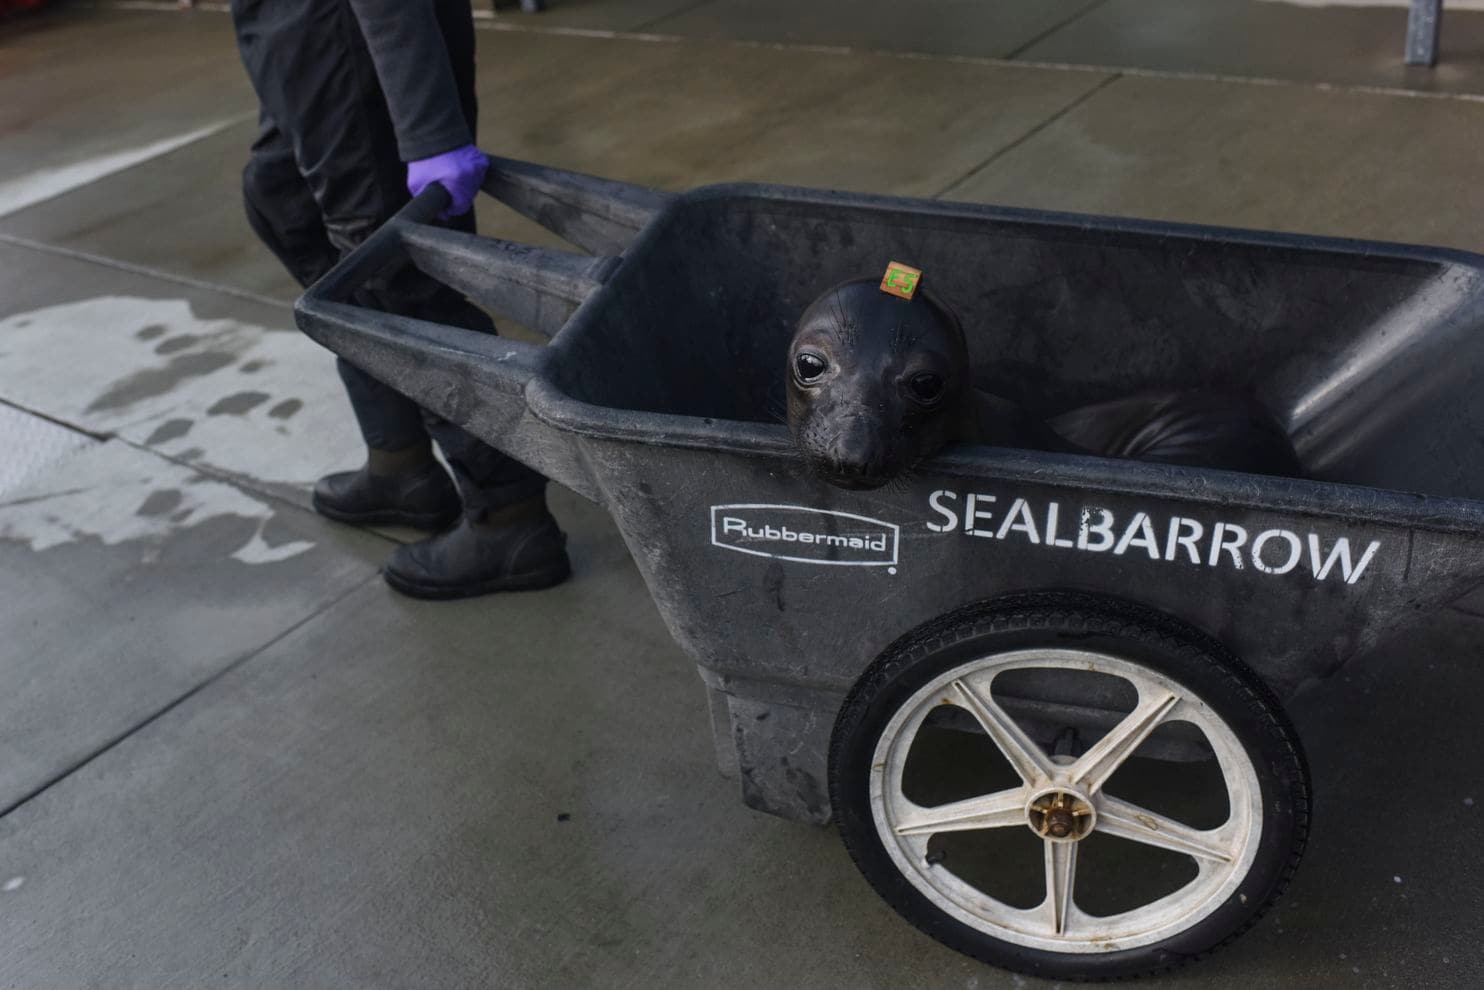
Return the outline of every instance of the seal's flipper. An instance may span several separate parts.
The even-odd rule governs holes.
[[[1276,419],[1259,401],[1241,394],[1221,391],[1173,390],[1144,393],[1074,409],[1048,420],[1048,425],[1065,439],[1102,456],[1293,477],[1301,476],[1302,470],[1290,438]]]

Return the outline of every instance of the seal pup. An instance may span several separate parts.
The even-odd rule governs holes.
[[[887,287],[894,271],[905,267],[894,264],[880,285],[869,277],[841,283],[817,298],[802,314],[788,349],[787,418],[794,441],[815,473],[836,486],[854,490],[876,489],[912,471],[921,461],[958,442],[1124,458],[1288,476],[1300,474],[1298,458],[1286,433],[1262,403],[1239,393],[1215,390],[1153,390],[1069,410],[1044,420],[1014,402],[973,386],[966,340],[959,320],[941,301],[918,287],[916,271],[908,293]]]

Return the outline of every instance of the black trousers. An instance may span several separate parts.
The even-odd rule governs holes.
[[[242,177],[247,219],[257,235],[301,285],[308,287],[401,208],[409,199],[392,123],[358,24],[344,0],[232,0],[232,11],[241,55],[260,102],[260,128]],[[542,493],[546,482],[542,476],[431,413],[342,359],[338,368],[366,444],[376,449],[399,450],[435,439],[455,474],[467,512],[474,513]],[[487,316],[460,295],[407,265],[380,274],[358,291],[355,303],[392,313],[489,332],[495,328]],[[453,17],[442,24],[463,110],[472,134],[477,111],[474,93],[474,40],[472,20]],[[472,213],[455,221],[453,225],[473,231]]]

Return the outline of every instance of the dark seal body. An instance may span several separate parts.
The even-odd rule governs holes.
[[[843,488],[872,490],[912,471],[923,460],[956,442],[1097,455],[1295,477],[1301,468],[1289,438],[1268,410],[1252,397],[1221,390],[1151,390],[1070,410],[1043,420],[1010,400],[973,388],[965,333],[952,311],[922,290],[911,301],[881,292],[873,279],[859,279],[834,287],[811,304],[800,320],[788,350],[788,420],[794,439],[816,474]]]

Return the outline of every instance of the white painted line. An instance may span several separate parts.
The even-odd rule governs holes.
[[[1409,8],[1412,0],[1263,0],[1272,3],[1284,3],[1289,5],[1311,7],[1376,7]],[[1444,13],[1456,10],[1484,10],[1484,0],[1444,0]]]
[[[255,113],[234,116],[188,132],[129,149],[101,155],[58,167],[49,167],[12,179],[0,182],[0,217],[55,197],[107,176],[127,169],[215,134],[229,127],[254,117]]]

